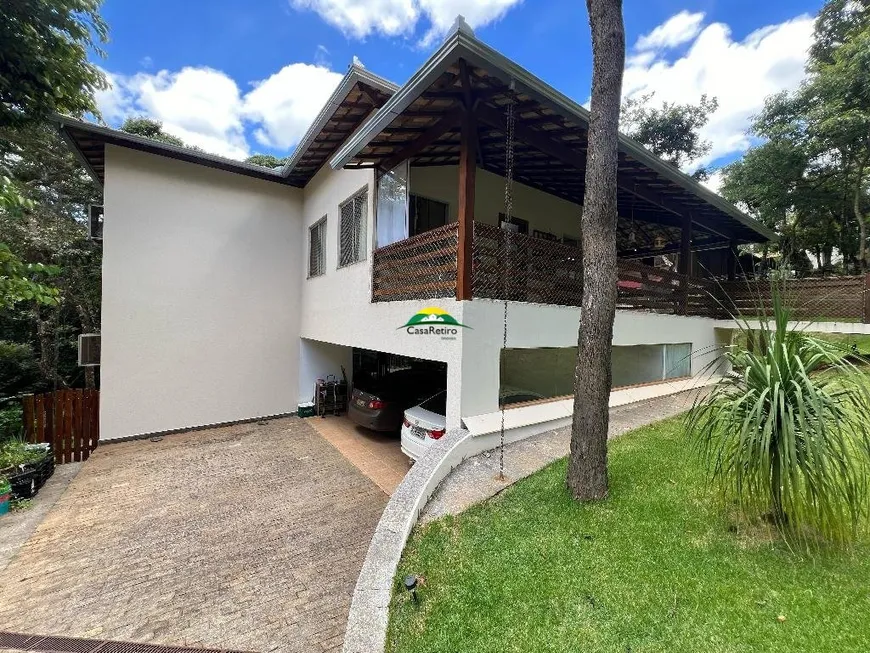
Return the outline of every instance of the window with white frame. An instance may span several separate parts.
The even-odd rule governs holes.
[[[325,245],[326,223],[326,218],[325,216],[309,228],[309,252],[308,275],[310,277],[322,276],[325,272]]]
[[[361,261],[365,258],[366,250],[365,243],[366,233],[367,189],[364,189],[340,205],[339,230],[339,268]]]

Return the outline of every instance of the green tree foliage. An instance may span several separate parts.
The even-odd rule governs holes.
[[[273,169],[283,167],[288,162],[289,157],[279,158],[269,154],[254,154],[245,159],[245,162],[251,164]]]
[[[163,126],[161,121],[142,116],[127,118],[119,129],[125,132],[137,135],[168,144],[182,147],[185,146],[184,142],[179,138],[163,131]]]
[[[24,301],[13,310],[0,314],[0,339],[30,345],[44,381],[66,385],[81,381],[82,369],[75,366],[76,334],[99,331],[101,255],[100,246],[87,238],[87,205],[100,203],[100,192],[51,125],[35,125],[30,127],[0,131],[0,139],[6,146],[1,162],[20,189],[27,207],[24,211],[0,211],[0,238],[19,259],[52,268],[56,273],[50,280],[60,291],[56,306]],[[92,384],[91,368],[85,368],[88,384]]]
[[[753,216],[782,233],[781,251],[787,260],[799,259],[804,251],[812,252],[820,270],[830,270],[834,248],[842,254],[845,272],[867,271],[869,258],[867,248],[867,222],[870,211],[870,10],[868,2],[830,0],[820,12],[815,28],[815,43],[810,53],[805,81],[796,92],[779,94],[768,99],[762,112],[754,119],[750,133],[762,142],[724,170],[722,192],[726,198],[746,208]]]
[[[18,257],[13,254],[7,245],[0,243],[0,309],[10,308],[20,302],[31,301],[50,306],[58,303],[58,289],[40,282],[36,279],[58,273],[58,268],[38,263],[23,263]]]
[[[679,168],[692,163],[710,152],[711,143],[702,139],[699,134],[701,128],[705,126],[718,107],[718,100],[702,95],[698,104],[681,104],[664,102],[660,107],[651,106],[654,94],[650,93],[638,97],[625,99],[621,111],[621,127],[622,131],[644,145],[659,157]],[[694,177],[705,180],[709,175],[705,168],[699,168]]]
[[[99,68],[88,60],[88,52],[102,53],[98,46],[107,40],[107,27],[99,14],[100,0],[4,0],[0,9],[0,113],[0,126],[20,125],[40,121],[56,111],[76,115],[96,111],[93,95],[95,91],[106,87],[106,80]]]
[[[747,517],[768,517],[788,539],[797,542],[821,539],[845,543],[853,538],[870,511],[870,438],[868,378],[837,346],[789,326],[790,316],[775,292],[773,325],[751,332],[747,323],[742,326],[746,342],[754,342],[754,347],[733,346],[725,355],[738,373],[724,377],[707,396],[699,400],[687,416],[687,426],[707,466],[710,477],[726,501],[733,501]]]
[[[101,249],[88,239],[86,227],[87,205],[101,202],[99,191],[55,130],[44,119],[55,111],[76,115],[96,111],[93,93],[106,85],[100,70],[86,60],[90,50],[99,52],[97,44],[106,40],[106,26],[98,14],[99,0],[13,0],[0,6],[0,173],[0,251],[3,300],[0,315],[0,370],[22,370],[15,385],[3,387],[3,394],[45,390],[54,385],[95,384],[93,369],[76,367],[76,334],[99,330]]]

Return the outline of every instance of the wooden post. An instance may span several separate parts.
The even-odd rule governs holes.
[[[473,295],[472,258],[473,254],[473,230],[477,150],[477,125],[474,113],[466,111],[462,125],[459,167],[458,226],[457,283],[456,300],[471,300]]]
[[[870,273],[867,273],[864,278],[863,295],[863,323],[870,323]]]
[[[683,282],[682,295],[678,314],[687,315],[689,287],[688,279],[691,273],[691,232],[692,224],[691,215],[683,215],[683,221],[681,233],[681,242],[678,272],[684,276]]]

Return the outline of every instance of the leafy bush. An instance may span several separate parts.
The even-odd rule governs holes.
[[[34,449],[29,449],[24,441],[16,438],[5,442],[0,447],[0,470],[3,470],[20,465],[32,463],[36,462],[45,456],[44,450]]]
[[[4,442],[9,439],[21,437],[23,433],[23,411],[20,404],[15,404],[0,410],[0,443]]]
[[[788,327],[789,314],[775,293],[773,323],[753,331],[754,346],[733,345],[725,355],[737,371],[715,385],[709,395],[698,400],[687,416],[687,427],[706,464],[710,478],[726,499],[733,500],[746,516],[767,516],[790,541],[826,540],[840,543],[852,540],[870,513],[868,482],[870,475],[870,395],[867,377],[848,358],[842,347]],[[749,324],[741,324],[741,329],[748,333]]]
[[[36,358],[30,345],[0,340],[0,397],[7,397],[30,391],[38,384],[41,378]]]

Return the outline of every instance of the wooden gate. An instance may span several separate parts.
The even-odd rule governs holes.
[[[35,443],[48,442],[54,452],[56,464],[82,461],[87,459],[92,451],[96,448],[99,440],[99,391],[91,389],[63,389],[55,392],[36,395],[30,395],[23,398],[23,412],[26,441]]]

